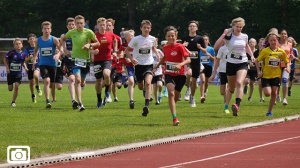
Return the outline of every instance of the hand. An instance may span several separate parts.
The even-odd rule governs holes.
[[[70,51],[66,50],[65,52],[64,50],[65,56],[70,57],[71,55]]]
[[[208,82],[210,82],[214,79],[215,79],[216,74],[214,73],[208,78]]]
[[[189,45],[189,42],[184,42],[183,44],[185,47]]]
[[[7,68],[6,69],[7,74],[10,74],[10,70],[11,69]]]
[[[55,54],[53,57],[54,60],[57,61],[59,60],[60,56],[60,54]]]
[[[260,70],[258,73],[258,78],[261,78],[262,76],[262,72]]]
[[[127,63],[131,63],[131,60],[128,58],[125,59]]]
[[[175,72],[179,72],[181,70],[181,66],[182,65],[178,64],[174,66],[173,69]]]
[[[89,50],[90,48],[90,44],[88,44],[90,43],[86,44],[81,48],[84,50]]]

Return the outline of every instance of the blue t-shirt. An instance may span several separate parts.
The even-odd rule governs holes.
[[[291,63],[291,70],[294,70],[296,66],[296,62],[295,64],[296,60],[294,58]],[[293,48],[293,55],[296,57],[298,57],[298,50],[295,48]]]
[[[54,43],[54,38],[53,36],[49,36],[51,37],[46,41],[42,40],[42,37],[39,37],[38,40],[38,45],[39,49],[40,57],[39,65],[42,66],[42,65],[49,66],[56,66],[57,64],[53,57],[55,55],[56,47]]]
[[[68,65],[68,67],[73,65],[72,60],[72,56],[71,58],[72,54],[72,39],[67,39],[66,42],[66,49],[71,52],[71,56],[69,57],[65,56],[63,60],[63,62],[64,62],[67,67]]]
[[[21,75],[22,75],[22,65],[25,60],[26,55],[23,51],[19,52],[18,53],[15,49],[10,51],[5,55],[6,60],[7,59],[8,59],[8,63],[10,71],[10,75],[16,76]]]
[[[24,49],[26,50],[24,51],[26,55],[26,59],[27,58],[31,55],[35,55],[34,54],[35,47],[30,47],[30,46]],[[27,68],[30,69],[32,68],[33,62],[34,61],[30,60],[27,62]],[[37,58],[37,62],[35,66],[36,67],[38,67],[39,63],[38,65],[39,58],[39,54],[38,52]]]
[[[201,63],[206,65],[213,66],[213,62],[208,55],[206,55],[201,51],[199,52],[200,56],[200,61]],[[212,55],[213,56],[215,56],[215,52],[213,47],[208,46],[206,49],[206,52]]]

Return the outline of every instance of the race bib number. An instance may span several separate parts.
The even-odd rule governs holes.
[[[199,53],[198,51],[192,51],[190,52],[195,54],[190,54],[190,59],[198,59]]]
[[[61,67],[62,62],[59,60],[57,62],[57,67]]]
[[[50,47],[46,48],[41,48],[41,56],[52,56],[52,48]]]
[[[208,56],[201,56],[200,58],[202,63],[209,63],[210,61],[210,57]]]
[[[97,73],[102,72],[102,68],[101,65],[95,65],[94,68],[94,73]]]
[[[268,64],[268,66],[273,67],[278,67],[280,62],[279,59],[274,58],[270,58]]]
[[[242,60],[242,56],[238,54],[231,54],[231,58],[233,59]]]
[[[139,54],[143,54],[142,55],[146,54],[150,54],[150,48],[140,48],[139,50]]]
[[[21,64],[19,63],[20,64],[11,63],[10,66],[10,71],[21,71]]]
[[[83,59],[75,58],[75,65],[81,67],[85,68],[87,64],[87,60]]]
[[[178,63],[171,62],[167,62],[166,65],[166,70],[164,71],[169,72],[175,73],[173,72],[175,72],[174,69],[174,65],[175,67]]]

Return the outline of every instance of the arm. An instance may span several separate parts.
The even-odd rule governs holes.
[[[226,35],[229,31],[228,29],[225,29],[223,33],[215,43],[214,45],[214,49],[217,50],[222,46],[224,45],[224,39]]]
[[[33,72],[35,69],[35,65],[37,62],[36,63],[37,59],[37,58],[39,47],[38,48],[38,43],[36,40],[35,50],[34,48],[33,62],[32,68]]]
[[[126,53],[127,58],[129,58],[133,65],[137,65],[138,63],[138,61],[131,56],[130,51],[131,49],[132,51],[132,48],[128,46],[125,50],[125,55]]]
[[[258,73],[258,77],[261,78],[262,76],[262,70],[261,72],[260,67],[258,59],[255,59],[255,61],[256,69]]]
[[[220,58],[216,58],[216,60],[214,62],[213,72],[211,76],[210,78],[209,76],[208,82],[210,82],[215,78],[217,71],[218,68],[220,63]]]
[[[5,64],[7,74],[10,74],[10,71],[8,63],[8,59],[5,57],[3,58],[4,66]]]
[[[67,50],[66,45],[66,41],[67,39],[65,35],[63,34],[62,33],[60,40],[61,38],[60,43],[61,48],[60,48],[62,52],[63,52],[65,56],[70,57],[71,55],[70,51]]]
[[[58,61],[60,57],[61,53],[60,48],[60,43],[58,39],[59,38],[54,38],[54,43],[56,47],[56,51],[54,56],[53,57],[54,60]]]
[[[251,62],[254,62],[255,60],[254,56],[253,55],[252,50],[251,50],[249,45],[248,44],[247,42],[245,48],[247,53],[249,54],[251,58]]]
[[[96,38],[92,40],[93,42],[94,43],[89,43],[85,44],[82,48],[84,50],[89,50],[91,48],[96,48],[100,46],[100,44],[97,38]]]
[[[153,69],[152,72],[155,73],[155,72],[159,66],[163,64],[165,61],[165,57],[162,57],[158,63]]]
[[[117,57],[118,49],[118,40],[115,38],[113,41],[113,57]]]
[[[181,68],[183,66],[190,63],[191,62],[190,57],[185,57],[185,60],[182,62],[178,64],[174,67],[174,71],[179,71]]]
[[[28,69],[26,64],[24,60],[22,64],[22,65],[24,68],[27,73],[28,71]]]

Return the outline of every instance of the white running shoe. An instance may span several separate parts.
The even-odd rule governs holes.
[[[277,102],[281,102],[281,99],[279,94],[278,93],[276,100]]]
[[[190,106],[192,107],[196,107],[195,99],[196,98],[192,97],[190,99]]]
[[[189,101],[190,97],[190,90],[188,89],[187,88],[184,99],[185,101]]]
[[[110,96],[106,98],[106,102],[109,103],[113,102],[112,101],[111,96]]]
[[[288,105],[287,99],[285,97],[283,100],[283,105]]]

